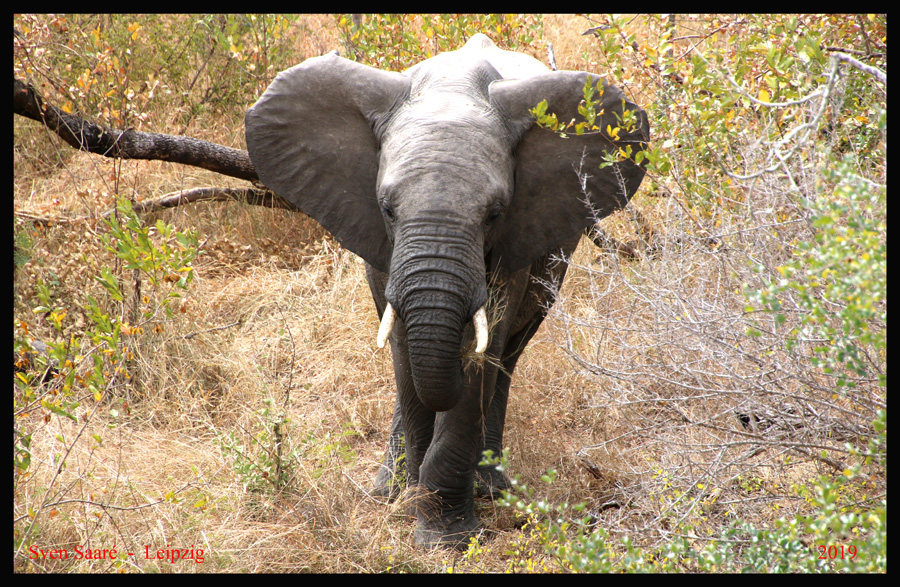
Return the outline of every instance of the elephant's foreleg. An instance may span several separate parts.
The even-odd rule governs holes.
[[[510,378],[506,372],[498,373],[497,384],[485,424],[485,435],[482,453],[489,450],[493,457],[499,457],[502,453],[503,433],[509,392]],[[478,496],[496,498],[500,497],[502,491],[510,489],[510,482],[508,477],[494,465],[478,465],[476,469],[476,488]]]
[[[502,454],[503,436],[511,379],[519,357],[539,328],[555,299],[555,292],[548,290],[544,283],[561,283],[568,265],[554,261],[559,255],[569,259],[580,241],[580,235],[565,243],[558,254],[549,255],[534,262],[529,271],[523,271],[510,277],[506,284],[507,314],[504,318],[508,336],[502,355],[502,369],[497,376],[496,389],[485,421],[484,450],[490,450],[496,456]],[[476,474],[478,495],[484,497],[499,497],[501,491],[510,488],[509,478],[495,466],[485,465],[477,467]]]
[[[418,398],[411,375],[409,358],[405,340],[405,327],[399,320],[391,335],[391,344],[397,389],[392,425],[385,456],[375,482],[375,491],[379,494],[396,498],[404,487],[416,485],[419,481],[419,468],[432,439],[435,415],[424,407]]]
[[[474,510],[474,495],[475,469],[481,457],[484,440],[485,413],[496,385],[497,368],[489,366],[482,368],[469,367],[466,372],[466,393],[454,409],[436,414],[433,439],[420,468],[419,484],[423,494],[418,505],[416,544],[429,547],[441,545],[463,546],[479,525]]]
[[[416,394],[411,372],[405,326],[401,321],[397,321],[390,337],[394,370],[397,388],[391,430],[384,459],[375,480],[375,493],[395,499],[406,486],[418,483],[419,467],[431,440],[434,423],[434,414],[423,407]],[[366,271],[369,284],[380,318],[385,310],[387,303],[384,293],[388,275],[366,265]]]
[[[512,374],[523,349],[537,330],[543,318],[542,313],[534,317],[525,328],[511,338],[502,362],[503,368],[497,375],[496,387],[485,424],[484,451],[490,450],[495,457],[502,454],[504,428]],[[500,497],[502,491],[510,489],[510,481],[506,474],[498,470],[495,465],[479,465],[476,471],[477,491],[479,496],[496,498]]]
[[[375,480],[374,494],[387,497],[392,500],[397,498],[406,484],[406,467],[404,451],[404,437],[399,399],[395,398],[391,429],[384,458]]]
[[[454,410],[438,413],[436,420],[435,436],[420,469],[420,488],[422,492],[418,499],[417,510],[417,526],[415,538],[417,544],[424,547],[451,546],[463,547],[468,538],[478,528],[478,520],[474,512],[474,470],[482,443],[480,431],[481,420],[472,423],[470,412],[461,417]]]

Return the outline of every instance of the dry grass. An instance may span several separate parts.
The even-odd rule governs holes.
[[[478,564],[447,551],[425,552],[412,547],[413,524],[401,501],[391,504],[369,493],[383,453],[393,406],[393,373],[389,352],[374,345],[378,324],[360,259],[340,248],[303,215],[234,204],[199,204],[145,218],[199,229],[205,254],[195,263],[196,280],[160,333],[147,333],[134,342],[133,382],[116,393],[119,402],[96,404],[86,393],[74,422],[57,416],[40,423],[38,411],[20,424],[34,429],[30,475],[14,502],[15,532],[24,531],[28,511],[46,502],[59,504],[41,514],[32,538],[39,548],[119,548],[135,552],[119,570],[145,572],[439,572],[456,560],[457,570],[504,571],[521,559],[507,553],[518,548],[525,557],[541,558],[538,548],[513,512],[482,501],[477,507],[488,537]],[[583,238],[556,306],[520,361],[512,383],[506,438],[512,471],[552,503],[583,503],[601,526],[652,545],[690,511],[698,512],[698,532],[734,518],[765,524],[804,505],[786,489],[828,466],[814,459],[786,460],[782,450],[740,444],[742,430],[733,410],[749,402],[758,408],[774,399],[759,380],[759,366],[741,358],[761,351],[732,344],[744,329],[736,287],[748,277],[741,256],[754,247],[733,241],[714,248],[697,236],[673,200],[644,199],[636,200],[655,226],[666,228],[661,252],[629,262],[604,254]],[[117,162],[71,151],[32,122],[16,120],[14,191],[16,210],[42,216],[95,214],[110,208],[115,191],[150,198],[184,187],[230,184],[214,174],[155,162]],[[32,314],[35,280],[52,281],[57,302],[69,310],[65,336],[83,331],[89,319],[80,313],[87,296],[103,294],[91,277],[114,261],[97,240],[103,225],[87,221],[32,229],[33,257],[16,275],[14,316],[29,322],[33,337],[52,341],[54,332]],[[552,42],[560,69],[588,69],[579,54],[591,41],[579,33],[589,25],[570,16],[548,16],[544,22],[545,40]],[[308,57],[338,46],[333,20],[319,16],[307,18],[297,51]],[[186,134],[241,147],[241,122],[197,118]],[[109,561],[27,560],[20,554],[15,570],[110,572]],[[144,553],[165,547],[203,549],[203,564],[148,560]],[[273,469],[263,463],[275,450],[276,427],[283,433],[284,489],[273,487]],[[626,212],[603,221],[610,234],[628,238],[635,230]],[[537,480],[550,467],[559,471],[559,481],[546,487]],[[64,447],[73,447],[58,478],[50,485]],[[245,453],[243,461],[221,447],[227,438]],[[733,342],[726,352],[709,348],[716,336]],[[794,398],[799,373],[784,393]]]

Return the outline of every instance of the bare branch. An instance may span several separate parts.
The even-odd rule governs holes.
[[[250,188],[234,188],[203,187],[186,190],[181,190],[167,194],[157,199],[133,203],[133,210],[138,213],[153,212],[186,204],[204,201],[240,201],[246,204],[297,211],[296,207],[272,192],[264,189]],[[54,218],[38,216],[21,211],[16,210],[15,214],[41,224],[58,223],[73,223],[88,220],[87,216],[68,218]],[[115,213],[115,208],[102,213],[101,217],[106,218]]]
[[[40,122],[56,133],[67,143],[77,149],[113,158],[169,161],[206,169],[225,175],[247,180],[258,180],[257,174],[247,152],[194,138],[156,133],[146,133],[131,129],[121,130],[104,127],[45,103],[36,90],[24,82],[14,78],[14,113]]]
[[[246,188],[231,188],[203,187],[173,192],[156,199],[135,203],[132,208],[136,213],[150,212],[201,201],[223,201],[236,200],[255,205],[292,210],[297,210],[293,205],[269,191],[260,189]],[[102,217],[107,217],[115,211],[110,210],[104,213]]]
[[[832,51],[831,55],[840,60],[851,65],[860,70],[873,76],[886,87],[887,83],[887,76],[883,71],[875,67],[867,65],[861,62],[847,54],[841,51]]]

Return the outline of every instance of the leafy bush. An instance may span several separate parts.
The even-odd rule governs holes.
[[[515,50],[530,46],[542,33],[541,15],[488,14],[484,15],[450,14],[430,15],[402,14],[385,14],[363,15],[356,14],[338,16],[338,26],[342,33],[345,46],[349,53],[359,61],[386,70],[401,71],[422,60],[443,52],[457,49],[470,37],[476,33],[487,33],[500,47]]]
[[[285,15],[109,15],[57,15],[49,19],[39,15],[15,15],[16,42],[14,49],[14,76],[25,79],[44,94],[45,98],[71,113],[76,112],[101,124],[121,129],[132,127],[142,129],[150,116],[175,116],[171,119],[154,121],[154,126],[163,127],[170,122],[179,125],[181,135],[196,116],[206,111],[227,112],[240,119],[249,104],[265,89],[274,73],[293,65],[296,59],[286,33],[295,19]]]
[[[571,265],[568,282],[585,283],[594,303],[566,308],[564,296],[551,315],[561,321],[568,354],[596,390],[583,400],[594,410],[617,414],[616,434],[579,452],[603,478],[615,480],[614,494],[653,521],[634,527],[613,513],[577,516],[571,507],[516,496],[507,503],[540,520],[539,537],[559,568],[606,572],[695,570],[776,572],[885,570],[886,510],[886,96],[878,70],[886,60],[883,16],[853,17],[848,27],[831,17],[608,17],[595,28],[600,58],[625,79],[613,82],[654,97],[634,100],[648,109],[654,142],[647,154],[650,193],[666,199],[629,206],[638,234],[639,262],[629,264],[602,254],[593,266]],[[810,459],[828,471],[786,490],[766,470],[787,471]],[[741,493],[758,494],[773,507],[754,511],[751,520],[733,495],[736,482]],[[539,104],[534,114],[550,128],[560,125]],[[796,514],[771,519],[788,505]],[[865,55],[874,68],[846,56]]]
[[[88,296],[85,311],[91,323],[82,334],[65,334],[69,310],[56,301],[52,285],[39,279],[35,285],[39,302],[32,310],[51,326],[58,338],[46,341],[33,339],[28,321],[15,318],[14,348],[16,365],[14,397],[14,502],[27,504],[27,514],[20,514],[14,524],[14,543],[17,551],[25,550],[36,541],[43,519],[55,517],[60,503],[68,501],[70,487],[60,487],[69,454],[80,444],[82,434],[100,410],[114,423],[129,412],[129,393],[122,391],[131,388],[137,353],[147,352],[165,322],[159,313],[172,318],[172,305],[193,280],[192,262],[197,254],[198,242],[196,232],[181,232],[160,220],[152,227],[145,226],[133,211],[129,201],[122,199],[117,214],[106,220],[108,231],[100,237],[106,248],[122,264],[113,269],[104,265],[95,278],[107,293],[102,299]],[[56,470],[48,486],[37,489],[30,486],[30,479],[35,476],[31,448],[34,433],[55,418],[65,418],[79,426],[73,438],[57,435],[52,462]],[[132,280],[132,295],[126,295],[120,273],[129,270]],[[105,441],[99,434],[93,434],[88,442],[98,446]],[[144,279],[150,287],[142,290],[140,285]]]
[[[758,529],[752,523],[736,520],[723,529],[720,536],[702,539],[697,534],[693,518],[683,518],[667,533],[669,538],[651,549],[638,547],[629,535],[614,540],[592,515],[584,515],[585,505],[550,504],[535,497],[536,491],[515,478],[512,491],[507,491],[499,502],[502,507],[512,508],[527,520],[515,548],[507,552],[510,572],[682,572],[689,571],[785,573],[808,572],[882,572],[886,570],[886,498],[881,498],[871,507],[861,508],[847,499],[848,482],[861,472],[861,464],[836,478],[820,477],[808,488],[801,486],[794,488],[812,507],[812,514],[777,519],[772,529]],[[460,565],[448,567],[451,572],[463,567],[478,570],[478,559],[485,552],[477,539],[473,539]],[[482,463],[507,467],[507,454],[498,458],[488,454]],[[548,486],[557,481],[557,473],[551,469],[540,480]],[[670,487],[665,497],[678,499],[677,490]],[[878,442],[884,442],[884,421],[882,417]]]

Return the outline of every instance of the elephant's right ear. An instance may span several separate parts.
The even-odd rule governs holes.
[[[401,74],[381,71],[331,54],[311,59],[280,73],[245,117],[246,139],[249,154],[260,179],[267,187],[305,212],[335,236],[342,245],[360,256],[380,271],[388,272],[391,248],[376,197],[376,186],[379,147],[376,131],[385,121],[394,106],[408,95],[409,79]]]

